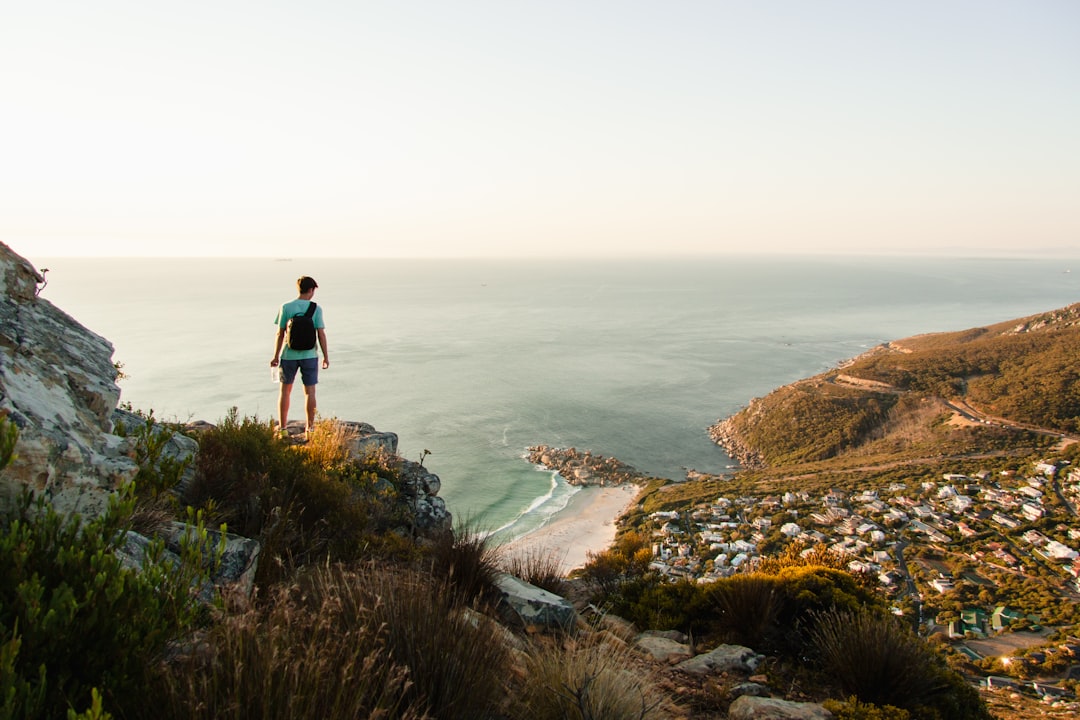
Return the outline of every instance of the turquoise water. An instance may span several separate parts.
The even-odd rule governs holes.
[[[957,330],[1049,310],[1080,300],[1080,267],[1073,273],[1069,261],[905,258],[727,258],[669,261],[376,260],[29,259],[49,271],[43,296],[115,344],[115,360],[124,364],[123,400],[166,419],[220,419],[230,407],[267,420],[275,414],[276,392],[268,373],[277,305],[295,296],[295,277],[309,273],[321,284],[315,298],[324,308],[332,362],[318,389],[322,416],[362,421],[399,434],[401,454],[414,460],[429,449],[425,464],[443,478],[442,494],[456,517],[471,517],[485,527],[516,535],[535,527],[564,505],[574,490],[553,474],[539,471],[521,458],[527,445],[571,446],[617,457],[648,473],[680,479],[687,468],[721,473],[733,463],[707,436],[706,427],[776,387],[819,372],[882,342],[918,333]]]

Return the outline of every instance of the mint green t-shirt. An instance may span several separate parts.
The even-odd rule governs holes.
[[[280,308],[275,322],[280,329],[286,328],[289,319],[296,316],[305,314],[312,301],[296,299],[285,303]],[[280,359],[285,360],[296,360],[312,358],[318,358],[319,354],[318,345],[310,350],[293,350],[283,343]],[[324,329],[323,310],[321,306],[317,304],[313,317],[313,322],[316,329]]]

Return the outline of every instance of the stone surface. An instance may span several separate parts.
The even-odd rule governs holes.
[[[252,595],[257,564],[261,546],[257,541],[232,534],[226,533],[224,551],[219,569],[210,579],[209,583],[198,589],[199,598],[205,602],[212,602],[215,591],[229,589],[249,599]],[[151,540],[137,533],[126,532],[124,546],[118,550],[117,555],[125,566],[136,570],[141,569]],[[166,561],[178,566],[180,562],[181,543],[184,537],[193,534],[195,528],[184,523],[172,522],[163,534]],[[209,553],[215,552],[221,540],[220,531],[207,530],[208,545],[205,559],[209,560]]]
[[[195,474],[194,460],[199,448],[198,441],[176,432],[170,432],[169,438],[162,450],[162,457],[187,464],[175,490],[178,496],[182,497],[193,479]],[[122,428],[129,437],[146,426],[148,421],[143,417],[131,412],[117,408],[112,414],[112,423],[114,428],[118,433]],[[157,429],[161,430],[165,427],[158,425]]]
[[[729,720],[829,720],[835,716],[821,705],[812,703],[799,703],[777,699],[757,697],[748,695],[740,696],[730,707],[728,715]]]
[[[127,441],[112,434],[112,414],[121,396],[112,359],[113,347],[107,340],[87,329],[36,293],[44,278],[28,261],[14,253],[7,245],[0,243],[0,386],[0,407],[20,429],[15,459],[0,477],[0,490],[9,497],[27,486],[35,495],[45,495],[58,511],[97,515],[107,507],[107,494],[134,476],[137,470]]]
[[[416,528],[426,533],[448,530],[452,527],[452,515],[447,509],[444,500],[437,495],[441,487],[441,481],[438,476],[430,472],[419,463],[402,460],[400,470],[401,490],[415,517]]]
[[[245,597],[250,597],[254,587],[254,581],[262,545],[258,541],[230,533],[225,533],[225,546],[219,569],[211,578],[212,584],[219,588],[228,587],[237,591]],[[179,554],[182,540],[195,530],[190,525],[174,521],[166,538],[166,547],[171,552]],[[209,550],[216,550],[221,540],[221,532],[207,529]]]
[[[769,687],[755,682],[744,682],[736,685],[731,688],[729,692],[731,697],[736,698],[746,695],[758,697],[768,697],[770,694]]]
[[[688,645],[656,633],[646,632],[637,636],[633,641],[635,647],[647,654],[660,663],[673,664],[690,658],[691,652]]]
[[[351,458],[361,460],[371,453],[381,452],[390,455],[396,455],[398,446],[398,436],[391,432],[380,432],[368,423],[352,421],[340,421],[345,428],[348,438],[347,442]]]
[[[678,669],[694,674],[700,674],[715,672],[737,671],[751,673],[755,671],[763,658],[751,649],[743,646],[733,645],[721,645],[709,652],[699,655],[679,664]]]
[[[529,630],[567,630],[575,624],[577,617],[576,610],[570,602],[559,596],[530,584],[509,574],[502,573],[497,577],[496,584],[501,594],[500,606],[503,610],[503,615],[514,624]]]

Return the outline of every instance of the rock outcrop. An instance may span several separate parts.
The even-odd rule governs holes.
[[[110,343],[37,295],[44,278],[28,261],[14,253],[8,246],[0,242],[0,284],[4,293],[0,301],[0,410],[21,430],[14,460],[0,477],[0,489],[7,497],[27,486],[37,495],[45,495],[59,511],[96,515],[106,508],[108,494],[135,475],[137,467],[129,455],[128,441],[112,434],[112,415],[120,396]]]
[[[58,512],[94,516],[106,509],[109,495],[137,474],[132,432],[146,423],[140,416],[117,409],[120,394],[111,344],[38,295],[45,278],[26,260],[0,242],[0,284],[4,290],[0,305],[0,412],[20,428],[15,459],[0,476],[0,500],[12,498],[24,488],[46,497]],[[421,531],[449,530],[452,518],[439,494],[441,479],[417,463],[401,460],[402,494],[416,518],[415,527]],[[380,432],[365,422],[342,421],[351,457],[359,459],[373,452],[396,456],[399,437],[391,432]],[[176,434],[169,441],[165,453],[178,461],[189,459],[198,451],[198,441]],[[190,472],[181,481],[180,493],[191,479]],[[125,426],[122,434],[113,433],[118,425]],[[202,422],[195,424],[204,429],[213,426]]]
[[[566,599],[528,583],[512,575],[501,573],[496,577],[496,585],[501,595],[500,604],[504,618],[509,624],[530,631],[548,631],[553,630],[566,631],[572,628],[577,620],[577,614],[573,605]]]
[[[615,486],[627,484],[640,483],[649,478],[631,466],[611,457],[593,454],[589,451],[579,451],[575,448],[556,448],[543,445],[528,448],[527,458],[530,462],[558,472],[570,485],[587,486]]]

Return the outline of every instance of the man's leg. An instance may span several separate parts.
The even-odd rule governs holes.
[[[282,432],[286,429],[288,420],[288,415],[290,407],[290,398],[293,385],[283,383],[280,385],[278,415],[279,413],[279,428]]]
[[[313,429],[315,425],[316,405],[316,385],[304,385],[304,390],[306,398],[306,417],[307,421],[306,428],[309,431]]]

